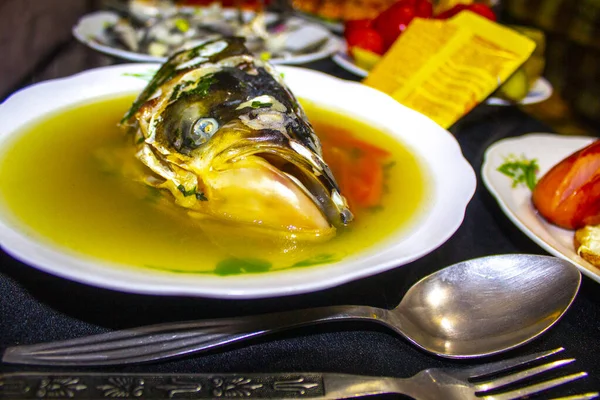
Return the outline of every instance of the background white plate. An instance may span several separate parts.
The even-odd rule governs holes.
[[[334,33],[343,34],[344,30],[344,23],[341,21],[330,21],[309,13],[307,13],[300,11],[296,11],[295,14],[299,17],[315,23],[322,25]]]
[[[534,82],[534,83],[528,94],[525,98],[517,103],[521,105],[525,105],[539,103],[548,99],[552,95],[553,91],[552,85],[545,78],[541,77]],[[356,65],[349,55],[344,50],[338,52],[332,56],[333,61],[346,70],[360,77],[365,77],[368,75],[368,71],[363,69]],[[505,106],[514,104],[503,99],[491,97],[485,100],[485,104],[492,105]]]
[[[466,207],[474,192],[476,183],[474,171],[464,158],[457,142],[451,134],[426,117],[401,105],[387,95],[358,83],[341,80],[319,72],[294,67],[278,67],[285,80],[297,96],[381,127],[404,143],[420,160],[429,176],[429,190],[426,209],[409,229],[390,236],[386,243],[337,262],[313,267],[260,274],[229,276],[178,274],[143,269],[127,268],[60,248],[27,236],[5,210],[0,209],[0,245],[13,256],[44,271],[91,285],[131,292],[154,294],[194,295],[228,298],[248,298],[295,294],[322,289],[388,270],[413,261],[432,251],[446,241],[462,223]],[[123,74],[142,74],[159,66],[155,64],[130,64],[95,69],[64,79],[50,81],[29,87],[9,97],[0,107],[0,145],[31,120],[65,107],[100,97],[116,96],[139,91],[146,85],[145,80]]]
[[[105,34],[105,26],[108,24],[114,24],[119,18],[118,14],[110,11],[99,11],[83,16],[72,29],[73,35],[82,43],[100,52],[119,58],[131,61],[142,62],[156,62],[161,63],[166,61],[167,57],[156,57],[148,54],[132,52],[122,48],[114,47],[108,44]],[[310,53],[295,55],[284,58],[273,58],[270,60],[271,64],[300,64],[312,62],[321,59],[326,58],[339,51],[344,45],[342,40],[329,32],[328,30],[319,24],[308,22],[300,18],[293,18],[293,23],[301,23],[312,30],[315,30],[328,37],[327,43],[317,51]],[[226,9],[223,13],[232,12],[232,10]]]
[[[540,169],[538,177],[543,176],[546,172],[563,159],[577,150],[586,146],[596,139],[588,137],[562,136],[554,134],[535,133],[526,135],[520,137],[501,140],[495,143],[486,151],[481,173],[483,181],[509,219],[522,231],[535,242],[551,254],[571,262],[575,265],[585,274],[600,283],[600,270],[576,254],[573,242],[575,231],[562,229],[549,223],[538,214],[531,202],[531,191],[526,187],[512,188],[512,179],[497,171],[498,167],[504,163],[505,157],[511,154],[518,156],[523,155],[528,159],[537,159]]]

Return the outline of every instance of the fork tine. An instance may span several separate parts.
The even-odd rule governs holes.
[[[481,400],[512,400],[517,399],[546,390],[550,389],[555,387],[587,376],[586,371],[550,380],[522,388],[500,394],[482,397]]]
[[[575,361],[575,359],[563,359],[521,371],[500,378],[489,380],[491,381],[476,384],[477,390],[480,391],[486,391],[504,386],[516,382],[552,369],[560,367],[571,363]]]
[[[592,392],[588,393],[581,394],[575,395],[564,397],[550,399],[553,400],[591,400],[599,397],[600,395],[598,392]]]
[[[541,352],[510,359],[481,365],[466,369],[463,371],[471,378],[476,378],[504,371],[514,367],[518,366],[537,360],[551,356],[564,350],[565,349],[561,347],[549,351]]]

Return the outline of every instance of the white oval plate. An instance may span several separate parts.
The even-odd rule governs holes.
[[[534,133],[515,138],[504,139],[495,143],[486,150],[485,157],[481,172],[483,181],[509,219],[524,233],[540,246],[551,254],[571,262],[580,269],[580,271],[600,283],[600,269],[596,267],[577,255],[573,243],[574,231],[560,228],[549,223],[538,214],[531,202],[531,191],[525,187],[512,188],[512,179],[497,171],[498,167],[504,163],[505,157],[511,154],[518,156],[522,155],[529,159],[537,159],[540,169],[538,176],[542,176],[552,167],[569,155],[591,143],[594,139],[589,137],[561,136],[554,134]]]
[[[140,62],[156,62],[161,63],[166,61],[167,57],[158,57],[147,54],[134,52],[107,44],[107,39],[105,35],[105,26],[108,24],[113,24],[117,21],[119,17],[117,13],[106,11],[99,11],[83,16],[72,29],[73,35],[82,43],[100,52],[119,58],[131,61]],[[316,34],[327,37],[327,42],[317,51],[310,53],[295,55],[283,58],[271,58],[270,64],[290,64],[290,65],[307,63],[329,57],[340,50],[344,46],[342,40],[334,35],[325,28],[318,24],[307,22],[299,18],[291,18],[289,22],[299,25],[307,29],[308,34]],[[225,9],[223,13],[234,12],[229,9]]]
[[[426,200],[426,212],[422,212],[410,229],[390,236],[386,243],[338,262],[309,268],[239,276],[219,276],[169,273],[144,269],[127,268],[83,255],[28,237],[5,210],[0,209],[0,245],[10,254],[26,263],[53,274],[92,285],[129,292],[152,294],[189,295],[228,298],[251,298],[295,294],[323,289],[392,269],[417,259],[434,250],[448,239],[462,223],[466,207],[474,192],[476,184],[474,171],[464,158],[457,142],[451,134],[426,117],[401,105],[387,95],[358,83],[338,79],[326,74],[306,69],[290,67],[277,67],[296,95],[335,111],[342,112],[381,127],[400,140],[417,156],[429,176],[429,194]],[[123,74],[143,74],[159,66],[155,64],[128,64],[95,69],[67,78],[37,84],[12,95],[0,107],[0,146],[31,120],[65,107],[101,97],[122,95],[140,91],[147,84],[144,80]]]
[[[526,97],[517,103],[521,105],[535,104],[546,100],[553,94],[553,86],[544,78],[540,76],[534,83]],[[361,77],[365,77],[368,75],[368,71],[357,66],[345,50],[338,52],[332,56],[333,61],[341,67],[354,74]],[[514,104],[503,99],[495,97],[490,97],[484,102],[489,105],[506,106]]]

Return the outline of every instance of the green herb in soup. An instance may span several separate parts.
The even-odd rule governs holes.
[[[301,100],[304,109],[322,143],[324,156],[348,201],[354,215],[353,223],[338,228],[335,237],[325,242],[266,241],[248,224],[219,225],[213,232],[210,224],[202,223],[185,208],[176,206],[171,192],[148,186],[137,179],[145,167],[135,157],[134,137],[123,134],[116,124],[131,104],[133,96],[100,100],[63,111],[33,122],[0,150],[0,206],[20,228],[33,237],[80,254],[120,264],[125,268],[144,268],[180,273],[207,273],[223,275],[253,274],[292,268],[315,268],[376,247],[397,231],[408,232],[411,225],[424,210],[425,187],[424,172],[416,159],[403,145],[369,124]],[[183,189],[182,194],[203,201],[203,192],[192,187]]]

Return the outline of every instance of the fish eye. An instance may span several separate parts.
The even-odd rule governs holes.
[[[201,118],[196,121],[192,127],[191,131],[192,141],[194,145],[198,146],[208,141],[214,133],[218,130],[219,126],[217,121],[213,118]]]

